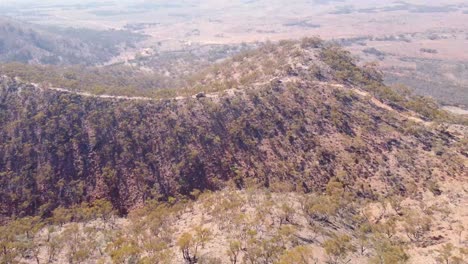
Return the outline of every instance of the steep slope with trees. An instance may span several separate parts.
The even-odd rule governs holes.
[[[437,125],[439,119],[451,120],[448,115],[422,99],[399,94],[382,84],[379,74],[369,68],[358,68],[346,52],[316,40],[305,40],[301,42],[287,42],[268,46],[207,70],[192,88],[185,91],[197,93],[203,83],[205,92],[218,92],[211,96],[207,94],[192,98],[140,101],[94,98],[48,90],[39,91],[36,87],[2,76],[0,92],[0,211],[3,216],[48,215],[59,206],[66,207],[103,198],[108,200],[123,214],[151,199],[163,200],[181,199],[195,190],[219,190],[231,183],[240,188],[259,186],[307,193],[323,190],[331,178],[338,178],[341,184],[361,197],[372,199],[380,195],[394,193],[406,196],[417,195],[412,191],[415,187],[430,189],[438,193],[437,181],[443,179],[466,179],[467,142],[462,134],[457,134]]]

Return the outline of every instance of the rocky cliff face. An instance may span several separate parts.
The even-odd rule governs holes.
[[[333,65],[328,62],[301,58],[301,63],[290,62],[265,83],[245,84],[241,90],[232,90],[205,97],[156,100],[123,100],[108,98],[88,97],[39,88],[4,77],[0,82],[0,214],[5,215],[46,214],[60,205],[67,206],[99,198],[107,198],[123,213],[151,198],[163,199],[188,195],[195,189],[220,189],[227,184],[233,184],[240,188],[254,185],[308,192],[321,191],[331,177],[335,177],[362,196],[371,198],[383,192],[416,195],[411,188],[415,186],[423,186],[437,190],[430,182],[446,177],[466,177],[466,151],[462,137],[438,128],[421,119],[409,116],[412,112],[394,109],[336,74]]]

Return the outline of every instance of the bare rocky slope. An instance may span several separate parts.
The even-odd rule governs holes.
[[[445,179],[466,179],[467,144],[463,134],[452,131],[438,121],[452,118],[422,99],[398,95],[383,84],[378,73],[369,68],[357,68],[347,52],[314,39],[266,46],[254,52],[247,53],[208,70],[186,94],[202,90],[207,93],[196,98],[189,96],[156,100],[125,100],[88,97],[46,89],[40,90],[35,86],[2,76],[0,91],[0,212],[3,216],[40,214],[46,216],[55,208],[103,198],[108,199],[123,214],[151,199],[165,200],[187,196],[194,190],[220,190],[230,182],[239,188],[261,186],[273,189],[285,182],[291,191],[308,192],[322,191],[331,178],[337,178],[360,197],[372,199],[382,194],[394,193],[412,197],[411,185],[439,192],[437,181]]]

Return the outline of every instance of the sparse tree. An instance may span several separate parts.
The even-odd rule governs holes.
[[[211,240],[211,231],[207,228],[203,228],[202,226],[198,226],[194,228],[195,234],[195,242],[203,248],[207,242]]]
[[[468,248],[456,248],[453,244],[449,243],[443,245],[440,249],[435,250],[436,255],[435,258],[438,264],[459,264],[466,263],[465,261],[468,254]]]
[[[459,237],[459,243],[462,243],[462,235],[465,230],[465,226],[461,223],[458,223],[455,227],[455,231],[456,231]]]
[[[405,251],[403,247],[398,245],[394,245],[390,240],[382,236],[377,235],[372,241],[372,243],[374,250],[374,256],[370,258],[369,262],[372,264],[401,264],[408,263],[410,257]]]
[[[410,212],[407,212],[403,220],[404,221],[403,226],[405,231],[407,235],[410,240],[415,242],[419,242],[423,239],[426,234],[430,229],[432,221],[430,217],[425,215],[421,215],[411,211],[412,212],[408,211]]]
[[[97,199],[99,200],[95,200],[92,204],[92,208],[93,214],[96,218],[100,218],[105,221],[108,221],[115,213],[112,203],[107,200],[103,199]]]
[[[397,224],[396,219],[393,217],[391,217],[384,222],[375,224],[372,228],[374,229],[374,232],[380,233],[384,235],[389,239],[390,239],[394,236],[396,232],[396,228]]]
[[[453,244],[449,243],[445,244],[444,244],[441,249],[436,250],[437,254],[436,258],[435,258],[438,263],[443,264],[448,264],[452,263],[452,259],[454,258],[454,248]]]
[[[66,223],[70,222],[72,215],[71,211],[65,208],[60,206],[53,210],[51,219],[52,223],[62,226]]]
[[[314,258],[312,249],[310,247],[304,246],[298,246],[296,247],[285,251],[280,257],[278,264],[310,264],[317,263],[317,260]]]
[[[56,257],[62,249],[64,245],[64,237],[60,235],[56,234],[55,235],[51,235],[49,239],[47,240],[45,244],[47,255],[47,259],[48,263],[50,263],[54,262]]]
[[[295,211],[291,206],[286,203],[283,203],[280,208],[279,219],[280,217],[280,226],[284,224],[285,223],[292,223],[293,218]]]
[[[351,242],[351,238],[347,235],[336,235],[331,238],[327,240],[322,244],[329,258],[330,263],[335,264],[344,263],[342,262],[347,262],[347,257],[349,253],[355,250],[355,249]]]
[[[197,255],[198,246],[193,237],[190,233],[183,233],[179,238],[177,242],[177,245],[181,251],[183,256],[184,261],[188,264],[193,264],[197,263],[198,258]]]
[[[227,251],[230,261],[231,264],[237,264],[240,252],[242,249],[241,243],[239,241],[235,240],[234,241],[230,241],[228,250]]]
[[[200,226],[196,226],[195,229],[195,237],[190,233],[184,233],[178,238],[177,244],[182,253],[184,259],[187,264],[197,263],[199,257],[198,255],[198,251],[200,247],[204,247],[205,243],[211,239],[211,233],[209,229]]]
[[[140,259],[141,250],[136,242],[130,238],[126,237],[126,236],[121,234],[111,243],[107,246],[106,250],[110,256],[113,262],[117,264],[122,264],[136,261]]]
[[[362,224],[357,231],[357,248],[360,254],[363,255],[364,255],[366,251],[370,246],[371,242],[370,243],[370,238],[372,231],[372,229],[370,225],[368,224]]]

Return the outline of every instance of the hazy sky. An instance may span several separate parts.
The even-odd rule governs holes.
[[[94,3],[105,2],[118,2],[118,1],[111,0],[113,1],[105,0],[43,0],[39,1],[35,0],[0,0],[0,4],[22,4],[26,3],[43,4],[66,4],[83,3],[96,2]],[[122,0],[120,2],[129,2],[126,0]]]
[[[92,3],[103,3],[107,2],[124,3],[147,2],[156,2],[163,3],[165,2],[170,3],[174,1],[168,0],[39,0],[0,0],[0,4],[9,4],[7,5],[29,3],[37,5],[58,4],[69,4]],[[424,4],[439,4],[447,2],[458,3],[466,3],[466,0],[454,0],[450,1],[444,0],[407,0],[403,2],[406,2]],[[346,2],[360,3],[358,2],[370,3],[374,2],[380,4],[385,3],[389,3],[387,4],[398,2],[395,0],[354,0],[352,1],[348,1]],[[242,0],[232,0],[235,1],[242,2]],[[204,1],[202,0],[197,1],[201,3]],[[312,0],[308,2],[313,2]]]
[[[40,0],[42,1],[34,0],[0,0],[0,5],[4,4],[5,5],[14,5],[29,4],[40,5],[61,4],[74,4],[95,3],[106,3],[111,2],[118,3],[139,2],[139,0],[133,0],[135,1],[129,0]]]

